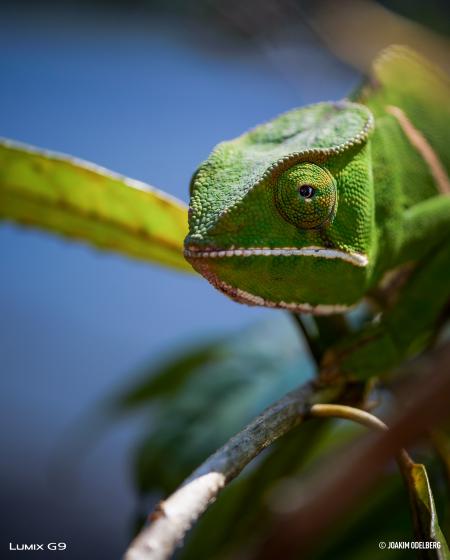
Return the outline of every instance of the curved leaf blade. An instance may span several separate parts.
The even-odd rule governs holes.
[[[183,243],[187,230],[187,207],[180,201],[148,185],[116,174],[106,169],[75,158],[46,151],[7,140],[0,140],[0,218],[44,229],[75,239],[84,241],[98,248],[115,251],[128,256],[188,271],[193,270],[183,257]]]
[[[450,560],[450,553],[449,548],[439,524],[433,496],[426,469],[423,464],[413,463],[410,467],[407,476],[408,485],[415,529],[415,536],[417,540],[430,541],[434,541],[440,545],[440,548],[425,550],[423,556],[430,559],[441,560]]]

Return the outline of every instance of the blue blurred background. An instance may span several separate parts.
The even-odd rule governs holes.
[[[2,372],[0,389],[2,529],[1,557],[11,541],[18,543],[68,542],[67,558],[117,558],[129,539],[135,503],[129,463],[129,451],[140,420],[131,421],[109,431],[90,452],[78,457],[67,472],[55,474],[54,466],[70,447],[70,430],[108,394],[125,383],[142,366],[208,335],[234,330],[277,312],[237,305],[216,292],[201,278],[184,275],[106,254],[38,232],[3,224],[0,228],[0,351]],[[38,10],[31,4],[13,4],[3,11],[0,23],[0,135],[83,158],[159,187],[187,202],[187,187],[192,173],[217,142],[237,135],[252,126],[290,108],[315,101],[341,98],[358,83],[359,73],[333,56],[308,26],[300,26],[294,51],[290,45],[268,50],[264,42],[230,34],[200,18],[142,10],[111,10],[106,3],[95,9],[70,4],[66,9]]]

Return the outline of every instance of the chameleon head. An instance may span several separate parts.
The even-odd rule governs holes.
[[[233,140],[220,144],[196,172],[192,180],[189,219],[189,233],[185,241],[185,256],[192,266],[220,290],[235,300],[243,303],[321,314],[340,313],[358,302],[366,290],[375,250],[374,199],[370,160],[369,134],[373,126],[372,116],[366,107],[345,101],[335,103],[323,103],[291,111]]]

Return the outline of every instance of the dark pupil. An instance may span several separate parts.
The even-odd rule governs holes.
[[[315,192],[315,189],[310,185],[301,185],[298,190],[299,194],[304,198],[312,198]]]

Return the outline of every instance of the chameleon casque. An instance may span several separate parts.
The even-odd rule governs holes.
[[[450,182],[448,177],[450,158],[450,86],[446,76],[418,55],[404,47],[390,47],[375,60],[369,77],[357,91],[343,101],[320,103],[290,111],[232,140],[219,144],[192,177],[189,217],[189,233],[185,241],[185,257],[212,285],[238,302],[320,315],[344,313],[388,284],[395,293],[394,301],[380,302],[376,319],[337,348],[344,371],[366,376],[389,369],[428,345],[450,297]],[[348,347],[357,348],[349,354]]]

